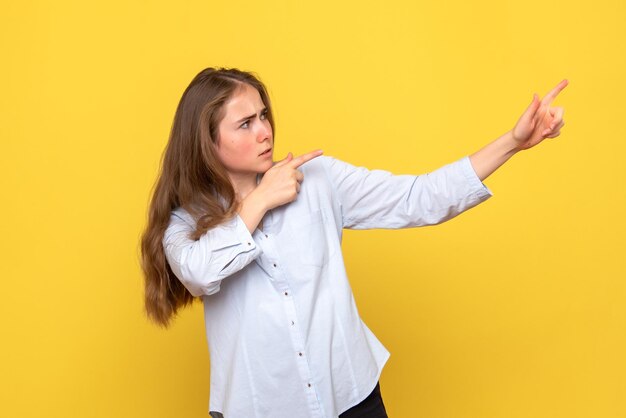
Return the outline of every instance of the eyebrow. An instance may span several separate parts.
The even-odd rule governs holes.
[[[235,122],[236,123],[240,123],[244,121],[252,118],[256,116],[256,113],[248,116],[246,116]],[[268,111],[267,107],[264,107],[261,111],[260,113],[262,114]]]

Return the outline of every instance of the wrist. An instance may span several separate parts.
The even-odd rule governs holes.
[[[256,188],[246,196],[240,203],[238,213],[239,215],[246,225],[250,233],[253,233],[261,222],[267,211],[263,201],[260,197],[260,193],[255,193]]]
[[[263,196],[262,192],[258,186],[251,192],[250,192],[243,202],[249,209],[261,214],[263,216],[270,208],[267,203]]]
[[[509,157],[512,156],[522,149],[520,147],[520,142],[514,137],[512,129],[503,135],[500,139],[501,144],[503,152]]]

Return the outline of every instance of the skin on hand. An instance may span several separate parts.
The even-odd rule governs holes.
[[[537,94],[533,94],[533,100],[520,118],[511,132],[516,145],[517,150],[523,150],[528,149],[538,144],[546,138],[554,138],[560,135],[560,130],[564,125],[563,117],[564,111],[562,107],[550,107],[551,104],[561,91],[569,84],[568,80],[562,80],[559,84],[552,89],[544,98],[540,100]]]
[[[261,181],[255,189],[244,198],[238,211],[241,218],[244,222],[251,233],[261,224],[264,216],[267,211],[291,202],[297,198],[304,175],[297,169],[303,164],[323,154],[322,150],[317,150],[294,158],[290,152],[286,158],[274,164],[270,169],[266,171]]]
[[[255,192],[262,196],[265,203],[265,207],[269,210],[295,200],[300,189],[304,176],[298,169],[303,164],[321,155],[323,151],[317,150],[295,157],[289,152],[286,158],[274,164],[264,175]]]
[[[521,116],[512,130],[507,132],[500,137],[485,146],[470,156],[470,161],[477,175],[481,181],[485,179],[512,157],[517,152],[531,148],[540,143],[546,138],[554,138],[560,135],[560,129],[564,126],[563,115],[563,107],[549,107],[557,96],[568,84],[568,80],[563,80],[541,100],[535,93],[531,103]]]

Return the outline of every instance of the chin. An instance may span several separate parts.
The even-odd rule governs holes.
[[[269,169],[273,167],[274,163],[272,160],[268,160],[268,162],[263,164],[259,169],[259,173],[262,174],[269,170]]]

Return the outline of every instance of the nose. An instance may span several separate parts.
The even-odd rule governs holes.
[[[272,136],[272,130],[271,126],[268,121],[267,123],[261,124],[261,126],[258,132],[257,133],[257,140],[259,143],[263,142],[267,140],[271,140]]]

